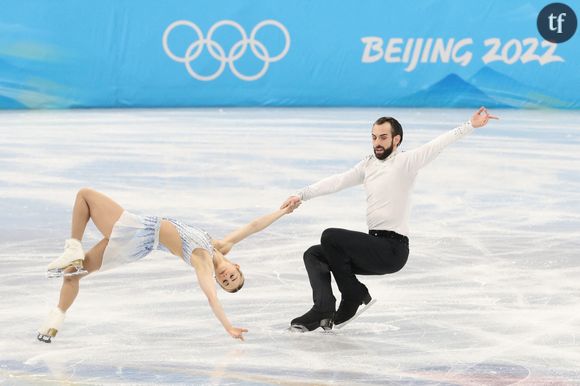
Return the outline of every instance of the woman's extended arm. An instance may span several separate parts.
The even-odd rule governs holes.
[[[291,213],[295,208],[295,206],[288,206],[286,207],[275,211],[269,214],[257,218],[229,234],[221,240],[217,240],[215,246],[223,255],[227,254],[235,244],[251,235],[260,231],[266,228],[274,222],[286,214]]]
[[[221,323],[227,332],[234,338],[244,340],[243,333],[247,332],[247,329],[234,327],[228,319],[218,299],[214,280],[212,275],[213,271],[210,260],[209,262],[204,261],[200,262],[193,262],[200,287],[206,296],[209,304],[216,317]]]

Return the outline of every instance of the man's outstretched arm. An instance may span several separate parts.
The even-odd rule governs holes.
[[[363,183],[364,179],[364,166],[366,159],[357,164],[356,166],[346,172],[330,176],[319,181],[302,189],[295,194],[291,196],[281,205],[281,209],[291,205],[295,208],[300,205],[301,201],[305,201],[316,197],[337,192],[346,188],[354,186]]]
[[[435,159],[441,152],[444,148],[463,137],[473,132],[475,128],[483,127],[488,123],[490,119],[500,119],[493,115],[489,114],[485,107],[482,107],[474,113],[470,120],[448,132],[421,146],[406,153],[409,158],[409,169],[417,171]]]

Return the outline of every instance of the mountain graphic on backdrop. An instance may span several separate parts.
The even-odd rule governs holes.
[[[533,86],[529,86],[491,68],[486,65],[466,81],[456,74],[452,73],[427,88],[390,102],[392,106],[444,107],[471,107],[479,105],[484,105],[491,108],[508,108],[569,107],[570,103],[562,100],[545,91]]]
[[[38,68],[39,64],[34,62],[32,66],[29,61],[23,60],[5,60],[0,57],[0,109],[18,109],[35,108],[68,107],[73,106],[73,101],[68,98],[59,95],[64,88],[62,85],[43,79],[35,74],[39,72]]]
[[[4,60],[0,59],[0,107],[8,109],[19,109],[27,107],[24,104],[10,96],[11,92],[22,88],[21,83],[16,80],[25,78],[24,77],[23,71],[17,67]]]
[[[500,103],[473,85],[466,81],[456,74],[452,73],[425,89],[395,100],[390,103],[395,106],[441,107],[470,107],[484,105],[490,107],[510,107],[510,105]]]
[[[1,108],[6,109],[21,109],[26,108],[26,106],[20,102],[12,98],[4,96],[0,94],[0,103]],[[0,81],[0,93],[1,93],[2,84]]]
[[[489,67],[485,66],[468,79],[469,83],[488,95],[498,102],[512,106],[522,108],[555,107],[566,107],[570,104],[553,95],[548,91],[532,86],[527,85]]]

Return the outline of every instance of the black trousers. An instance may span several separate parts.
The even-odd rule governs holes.
[[[355,275],[381,275],[396,272],[403,268],[406,263],[409,252],[408,239],[401,236],[396,238],[375,236],[365,233],[335,228],[329,228],[322,233],[321,244],[310,247],[304,254],[304,261],[313,293],[314,308],[321,312],[335,311],[336,299],[333,294],[331,284],[331,272],[335,279],[343,299],[355,301],[361,301],[368,292],[366,286],[359,281]]]

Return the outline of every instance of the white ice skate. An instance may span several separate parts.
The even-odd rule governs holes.
[[[45,321],[41,327],[38,331],[37,339],[42,342],[51,343],[51,339],[56,336],[57,332],[61,329],[66,314],[57,307],[50,311]]]
[[[83,262],[85,255],[80,241],[73,239],[68,239],[65,243],[65,250],[61,256],[50,263],[47,268],[47,277],[51,278],[55,277],[70,276],[75,276],[87,273],[87,272],[83,267]],[[66,271],[70,267],[75,268],[75,270]]]

